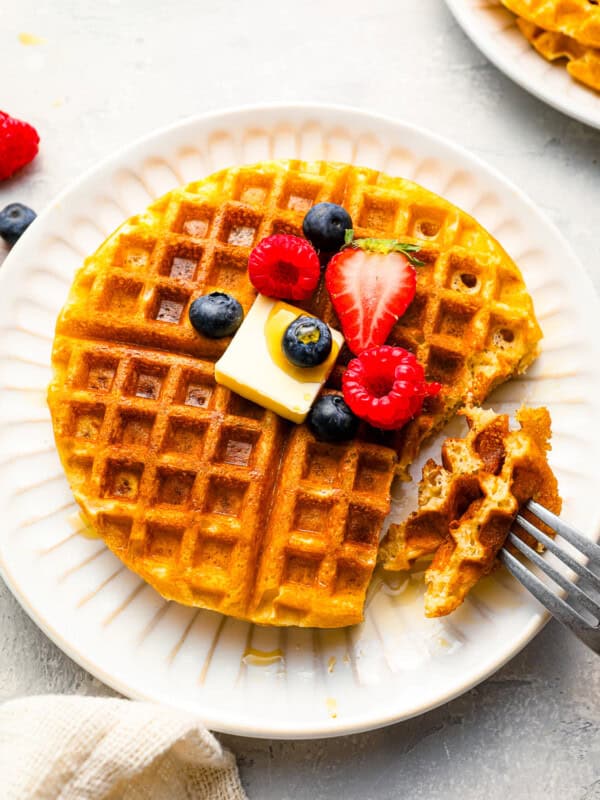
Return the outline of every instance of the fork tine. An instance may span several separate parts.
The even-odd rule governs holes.
[[[499,554],[500,559],[511,573],[563,624],[579,633],[583,630],[589,630],[590,625],[581,615],[561,598],[552,592],[548,587],[511,553],[502,547]]]
[[[585,566],[581,564],[562,548],[550,537],[544,533],[519,514],[515,520],[523,530],[530,534],[561,560],[567,566],[580,576],[582,586],[600,592],[600,579],[595,575]]]
[[[524,555],[535,564],[549,577],[559,586],[567,592],[600,622],[600,606],[580,589],[579,587],[558,571],[539,554],[524,541],[511,532],[507,539]]]
[[[591,560],[596,561],[600,561],[600,546],[587,538],[580,532],[572,526],[566,523],[543,506],[532,500],[526,506],[527,509],[543,522],[552,528],[564,539],[576,547]]]

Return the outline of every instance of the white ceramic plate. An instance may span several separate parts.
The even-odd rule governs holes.
[[[600,93],[586,87],[574,80],[566,70],[563,62],[550,63],[535,51],[518,29],[515,16],[503,6],[499,0],[446,0],[447,4],[462,28],[487,58],[515,82],[535,96],[571,117],[600,129]]]
[[[531,639],[546,619],[541,609],[509,575],[500,572],[483,582],[460,609],[447,619],[425,620],[422,608],[422,580],[416,575],[394,587],[374,584],[364,625],[339,631],[265,629],[165,601],[107,551],[102,542],[78,534],[81,523],[56,453],[45,396],[54,323],[74,273],[82,260],[124,219],[167,190],[225,166],[275,157],[336,159],[377,168],[418,181],[472,213],[497,236],[522,267],[546,335],[543,354],[527,375],[497,392],[495,407],[512,410],[523,401],[548,405],[554,418],[553,464],[560,481],[566,516],[594,536],[598,534],[597,466],[600,462],[599,307],[589,280],[558,232],[515,187],[468,153],[424,131],[405,124],[346,109],[295,106],[231,111],[192,119],[147,137],[106,161],[64,192],[27,232],[6,261],[0,276],[0,562],[5,579],[28,613],[65,652],[106,683],[129,696],[156,700],[197,711],[213,729],[249,735],[293,738],[334,735],[388,724],[423,712],[458,695],[492,673]],[[403,488],[396,514],[414,503],[415,484]],[[423,455],[439,455],[439,440]],[[244,656],[251,649],[264,655]]]

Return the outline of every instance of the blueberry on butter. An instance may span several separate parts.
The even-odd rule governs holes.
[[[331,353],[332,345],[332,336],[329,327],[320,319],[306,315],[301,315],[294,320],[285,331],[282,342],[283,351],[286,357],[295,367],[315,367],[323,363]]]

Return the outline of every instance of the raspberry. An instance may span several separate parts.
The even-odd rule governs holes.
[[[306,240],[292,235],[277,234],[264,238],[251,252],[248,265],[250,281],[258,291],[268,296],[280,299],[305,300],[309,298],[317,287],[320,276],[320,263],[316,252]]]
[[[441,389],[441,384],[434,382],[427,384],[423,368],[412,353],[402,348],[384,345],[372,347],[362,352],[360,356],[351,360],[343,377],[343,392],[346,403],[354,413],[374,427],[386,430],[398,429],[421,411],[424,399],[428,396],[436,395]]]
[[[4,112],[0,111],[0,181],[11,177],[15,172],[33,160],[38,151],[39,137],[35,129],[27,123],[13,118]]]

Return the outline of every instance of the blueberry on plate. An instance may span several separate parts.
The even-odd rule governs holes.
[[[292,322],[285,331],[282,342],[283,351],[288,360],[297,367],[315,367],[323,363],[331,353],[332,345],[332,336],[329,327],[320,319],[306,315],[301,315]]]
[[[355,437],[358,431],[359,419],[353,414],[341,395],[324,395],[317,399],[308,416],[308,426],[318,439],[327,442],[347,441]]]
[[[226,293],[216,291],[200,297],[193,301],[189,310],[189,316],[192,326],[200,333],[210,338],[220,338],[232,335],[239,327],[243,319],[244,314],[241,304],[233,297]]]
[[[36,213],[28,207],[20,203],[13,203],[6,206],[0,213],[0,236],[10,245],[14,245],[21,236],[36,217]]]
[[[344,244],[346,230],[353,228],[352,220],[349,214],[343,207],[333,203],[323,202],[315,205],[307,213],[303,222],[303,233],[317,251],[327,254],[332,254],[340,250]]]

